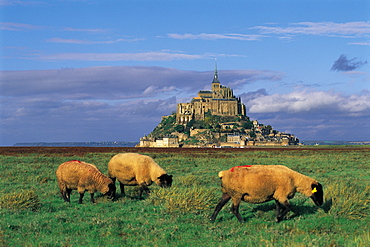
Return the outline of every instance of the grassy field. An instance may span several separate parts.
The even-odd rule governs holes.
[[[262,148],[240,149],[186,149],[78,148],[0,148],[0,246],[196,246],[370,246],[370,220],[369,213],[370,147],[341,146],[333,148]],[[216,174],[221,170],[225,170],[234,166],[255,164],[282,164],[320,181],[324,185],[325,204],[319,209],[310,199],[298,194],[291,200],[293,212],[289,213],[287,219],[279,223],[275,223],[275,207],[274,202],[256,205],[241,203],[240,213],[247,222],[241,225],[230,211],[228,206],[223,208],[213,224],[208,219],[221,196],[220,182]],[[150,187],[152,193],[142,199],[138,198],[138,190],[134,187],[128,188],[125,197],[118,195],[118,199],[113,203],[98,193],[96,196],[97,204],[91,204],[87,193],[82,204],[78,204],[78,193],[73,191],[70,204],[64,203],[59,193],[55,175],[55,171],[59,164],[75,159],[95,164],[103,173],[107,174],[107,163],[114,154],[127,151],[150,155],[170,174],[174,176],[173,186],[169,189],[163,189],[154,184]]]

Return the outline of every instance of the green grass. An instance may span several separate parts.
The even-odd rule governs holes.
[[[257,149],[243,152],[226,149],[211,151],[207,150],[191,153],[181,148],[179,153],[142,153],[152,156],[170,174],[174,175],[173,188],[163,189],[153,184],[150,188],[153,192],[142,199],[138,198],[138,188],[128,186],[125,197],[119,196],[114,203],[97,193],[95,205],[90,203],[87,193],[82,204],[78,204],[78,196],[76,190],[72,194],[70,204],[64,203],[59,194],[55,175],[55,171],[59,164],[72,159],[79,159],[96,165],[103,173],[107,174],[107,163],[114,153],[90,153],[81,157],[75,156],[66,157],[50,154],[21,154],[17,156],[0,156],[0,246],[179,246],[366,246],[370,245],[369,213],[370,205],[369,171],[370,149],[343,148],[322,150],[314,149],[302,149],[271,150]],[[220,184],[217,173],[233,166],[248,164],[282,164],[320,181],[324,185],[325,203],[321,208],[316,207],[312,201],[299,194],[290,201],[293,207],[286,220],[275,224],[274,202],[256,205],[241,203],[240,212],[247,223],[240,224],[229,209],[229,204],[223,208],[214,223],[209,222],[208,218],[221,197]]]

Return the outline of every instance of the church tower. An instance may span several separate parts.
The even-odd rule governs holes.
[[[217,64],[217,60],[215,58],[215,66],[214,75],[212,83],[212,91],[214,91],[220,88],[220,82],[218,78]]]
[[[245,106],[241,101],[241,99],[234,96],[233,91],[230,87],[223,86],[221,85],[218,76],[217,63],[215,60],[215,67],[213,79],[212,84],[212,90],[208,91],[202,90],[198,92],[198,96],[193,98],[190,103],[180,103],[177,105],[176,120],[178,124],[185,124],[193,120],[204,120],[206,112],[210,112],[212,115],[225,116],[246,116],[246,110]]]

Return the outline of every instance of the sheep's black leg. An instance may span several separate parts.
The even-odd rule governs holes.
[[[150,191],[148,187],[146,185],[142,184],[141,183],[140,190],[140,195],[139,196],[141,199],[142,195],[143,191],[145,191],[148,195],[150,192]]]
[[[124,196],[125,195],[124,184],[123,185],[120,181],[120,186],[121,194]]]
[[[239,210],[240,200],[238,201],[233,201],[232,208],[231,206],[232,213],[236,216],[240,223],[243,223],[244,221],[244,220],[241,216],[239,212]]]
[[[276,200],[275,199],[276,207],[276,217],[278,217],[280,215],[281,209],[282,208],[280,203]]]
[[[113,191],[110,198],[113,200],[111,201],[114,201],[116,196],[116,178],[111,178],[111,177],[109,178],[113,181],[113,185],[108,187],[113,187]]]
[[[280,222],[283,218],[281,214],[282,212],[283,207],[279,201],[275,200],[276,204],[276,222]]]
[[[95,203],[94,197],[94,193],[90,193],[91,197],[91,202],[94,203]]]
[[[288,201],[281,203],[279,201],[275,200],[276,204],[276,222],[280,222],[290,210],[290,205]]]
[[[65,190],[60,190],[60,192],[64,201],[67,202],[68,202],[67,193]]]
[[[79,204],[82,204],[83,199],[84,195],[84,193],[80,193]]]
[[[210,221],[214,221],[216,218],[219,212],[222,208],[231,198],[227,193],[223,193],[222,198],[215,208],[215,209],[211,217],[210,216]]]
[[[66,189],[66,190],[63,195],[63,197],[66,202],[70,202],[70,195],[72,191],[72,189]]]

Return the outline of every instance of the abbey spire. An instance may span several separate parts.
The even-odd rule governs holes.
[[[217,64],[217,60],[215,57],[215,66],[214,77],[212,83],[220,83],[219,79],[218,78]]]

